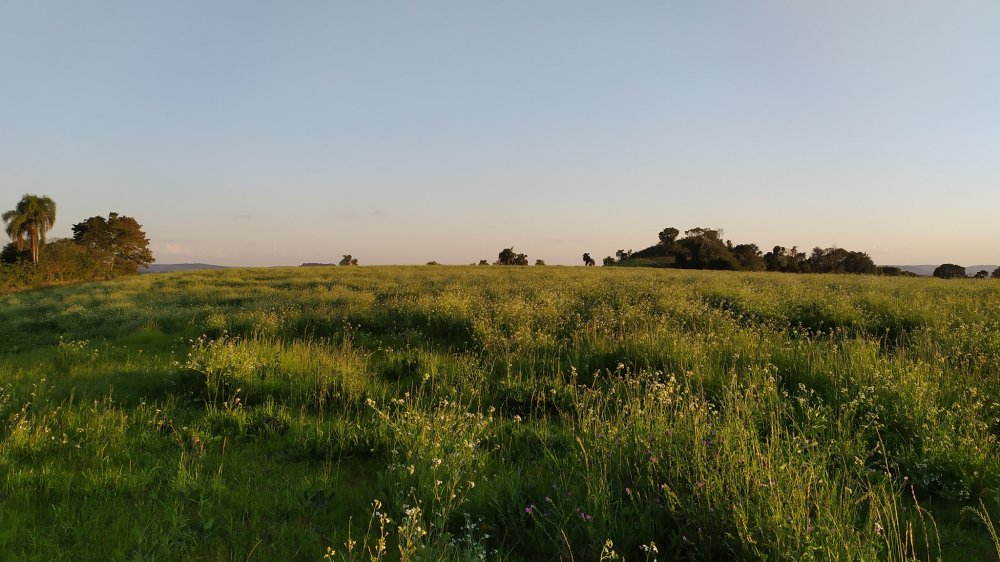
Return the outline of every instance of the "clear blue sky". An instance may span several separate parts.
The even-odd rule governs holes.
[[[12,208],[22,193],[48,194],[59,203],[55,236],[67,236],[72,222],[113,210],[139,218],[161,263],[200,261],[230,265],[272,265],[335,260],[349,252],[365,263],[466,263],[495,256],[506,245],[552,263],[578,263],[584,250],[597,257],[653,243],[660,228],[722,227],[733,241],[772,245],[837,246],[868,251],[878,263],[1000,263],[1000,2],[993,0],[891,1],[432,1],[270,2],[10,0],[0,6],[0,209]]]

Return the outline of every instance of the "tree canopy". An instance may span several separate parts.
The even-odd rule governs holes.
[[[967,276],[966,270],[963,266],[947,263],[939,266],[934,270],[933,275],[935,277],[944,279],[961,278],[966,278]]]
[[[100,216],[91,217],[80,223],[73,225],[73,240],[91,250],[97,257],[108,275],[137,273],[140,267],[146,267],[154,261],[152,253],[149,249],[149,241],[139,223],[134,218],[111,212],[106,219]]]
[[[5,231],[12,241],[17,252],[22,252],[26,246],[30,248],[31,261],[36,265],[39,261],[40,248],[46,241],[46,232],[53,227],[56,219],[56,203],[47,196],[41,196],[25,193],[14,209],[3,213],[1,218],[5,224]]]
[[[525,266],[529,264],[528,257],[525,253],[516,253],[512,247],[503,249],[498,255],[498,258],[494,265],[520,265]]]

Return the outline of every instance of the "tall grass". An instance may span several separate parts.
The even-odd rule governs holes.
[[[995,521],[1000,514],[1000,283],[976,281],[572,268],[391,267],[228,270],[149,276],[0,296],[0,552],[13,559],[468,560],[996,560]]]

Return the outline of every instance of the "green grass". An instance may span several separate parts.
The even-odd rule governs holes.
[[[595,268],[369,267],[225,270],[146,276],[0,296],[0,553],[17,560],[464,560],[934,560],[998,560],[1000,548],[989,528],[1000,515],[1000,282]]]

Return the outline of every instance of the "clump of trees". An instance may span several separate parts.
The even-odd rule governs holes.
[[[604,261],[604,265],[638,265],[687,269],[731,270],[742,271],[771,271],[812,273],[903,274],[897,267],[887,270],[878,268],[867,253],[836,248],[814,248],[809,255],[795,247],[789,249],[778,245],[765,254],[755,243],[734,244],[731,240],[725,239],[721,229],[698,227],[685,231],[683,238],[677,228],[669,227],[659,231],[657,244],[638,251],[619,249],[615,258],[607,257]]]
[[[6,234],[11,240],[0,252],[0,292],[53,284],[110,278],[136,274],[154,261],[148,240],[139,223],[133,218],[112,212],[106,217],[94,216],[72,226],[73,238],[47,241],[46,234],[55,224],[56,204],[50,197],[25,194],[14,209],[2,214]]]
[[[341,260],[338,263],[339,266],[359,266],[358,259],[353,257],[353,256],[349,254],[347,255],[343,255]]]
[[[494,265],[514,265],[527,266],[529,263],[528,256],[523,253],[516,253],[512,247],[503,249],[498,255],[498,258]]]

